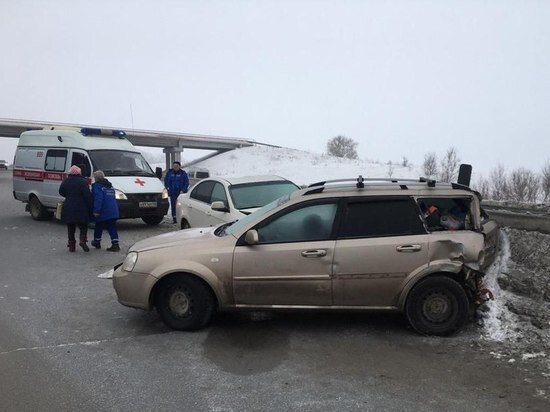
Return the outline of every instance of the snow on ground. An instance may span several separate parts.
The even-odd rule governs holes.
[[[517,336],[516,328],[517,324],[517,317],[507,308],[506,304],[509,299],[509,292],[502,290],[497,280],[501,274],[507,272],[508,268],[508,262],[510,258],[510,246],[509,239],[506,233],[501,231],[500,236],[500,245],[499,252],[494,262],[488,270],[486,274],[485,286],[493,292],[495,300],[488,302],[488,310],[485,314],[484,327],[484,334],[488,339],[500,342]]]
[[[352,160],[287,148],[278,148],[262,146],[252,146],[233,150],[202,161],[191,167],[204,168],[210,171],[210,176],[245,176],[271,174],[281,176],[301,185],[329,179],[354,178],[360,175],[364,177],[384,177],[419,178],[420,172],[413,167],[404,167],[400,165],[393,165],[367,160]]]
[[[106,272],[102,273],[97,276],[98,278],[111,279],[113,279],[112,278],[114,274],[114,269],[111,269]]]

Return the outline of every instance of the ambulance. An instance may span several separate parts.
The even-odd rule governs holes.
[[[82,174],[92,183],[93,172],[101,169],[114,187],[121,218],[141,218],[147,225],[157,225],[162,221],[169,208],[168,194],[161,181],[162,171],[160,167],[154,172],[135,146],[127,140],[125,131],[106,129],[60,127],[54,126],[41,130],[26,131],[21,134],[17,148],[13,168],[13,195],[15,199],[24,202],[33,219],[38,220],[47,220],[52,218],[56,209],[63,199],[58,192],[60,184],[67,176],[71,165],[78,165],[82,170]]]

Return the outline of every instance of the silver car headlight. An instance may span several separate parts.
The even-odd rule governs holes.
[[[138,257],[138,253],[136,252],[129,252],[124,261],[122,265],[122,270],[129,272],[133,271],[134,268],[137,262]]]
[[[121,191],[117,189],[115,189],[115,198],[118,200],[127,200],[127,197],[124,192]]]
[[[163,188],[162,195],[162,199],[167,199],[168,197],[168,192],[166,188],[164,190]]]

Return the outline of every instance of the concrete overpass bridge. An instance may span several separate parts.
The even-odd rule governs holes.
[[[120,128],[50,122],[14,119],[4,119],[0,118],[0,137],[14,138],[18,138],[22,132],[30,130],[38,130],[55,126],[77,127],[78,128],[86,127],[104,129],[124,130],[126,134],[126,138],[134,145],[139,146],[162,148],[166,156],[166,168],[169,169],[174,161],[181,159],[181,153],[185,148],[192,149],[214,150],[219,153],[238,148],[262,144],[250,139],[182,133]]]

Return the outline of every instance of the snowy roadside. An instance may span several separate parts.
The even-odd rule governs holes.
[[[550,378],[550,289],[549,285],[550,275],[548,271],[550,255],[548,251],[550,244],[550,236],[539,233],[506,228],[501,230],[500,249],[497,258],[487,272],[486,285],[495,294],[495,300],[488,303],[487,308],[483,315],[482,337],[489,343],[493,344],[494,349],[491,353],[494,357],[512,363],[519,361],[530,367],[542,366],[542,375]]]

